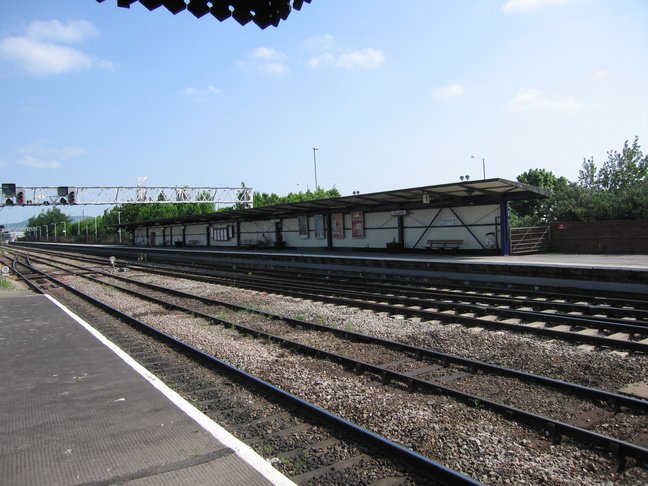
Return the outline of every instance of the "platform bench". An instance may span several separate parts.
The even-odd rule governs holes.
[[[238,245],[239,248],[251,249],[255,249],[257,246],[257,241],[255,240],[240,240],[239,244]]]
[[[463,240],[428,240],[427,242],[429,251],[438,250],[442,251],[447,250],[453,250],[456,254],[456,251],[460,248],[463,243]]]

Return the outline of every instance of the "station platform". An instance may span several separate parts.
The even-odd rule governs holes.
[[[50,298],[27,291],[2,289],[0,295],[0,484],[9,486],[66,485],[96,486],[118,484],[133,486],[188,485],[203,486],[295,485],[253,451],[201,413],[107,341],[86,323]]]

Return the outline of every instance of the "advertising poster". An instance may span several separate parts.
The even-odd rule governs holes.
[[[324,216],[322,215],[315,215],[314,218],[314,228],[315,238],[321,239],[325,238],[324,220]]]
[[[308,217],[306,216],[299,216],[298,219],[299,233],[299,237],[302,239],[308,239],[309,235],[308,234]]]
[[[332,233],[333,238],[344,238],[344,230],[343,213],[336,213],[331,215]]]
[[[364,238],[364,234],[363,213],[361,212],[352,212],[351,215],[352,237],[355,238]]]

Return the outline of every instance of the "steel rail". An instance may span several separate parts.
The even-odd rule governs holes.
[[[648,300],[629,298],[613,297],[609,295],[600,295],[590,289],[587,294],[574,294],[566,292],[562,289],[554,292],[531,289],[513,289],[508,286],[504,288],[499,287],[461,284],[458,280],[449,280],[444,287],[451,287],[458,290],[449,290],[429,289],[430,283],[424,279],[418,282],[408,280],[408,285],[402,286],[376,280],[371,284],[391,292],[402,292],[424,298],[429,294],[457,298],[461,295],[465,300],[515,306],[524,305],[565,309],[569,311],[578,311],[588,315],[592,306],[620,317],[633,317],[644,318],[648,313]],[[294,279],[296,269],[285,270],[273,266],[270,270],[261,266],[247,265],[237,265],[237,273],[243,276],[247,270],[253,271],[255,276],[272,281],[285,282],[276,278],[276,275],[285,275],[290,279]],[[208,264],[200,264],[190,259],[183,259],[192,265],[192,272],[199,268],[212,270],[221,266],[221,272],[232,274],[231,264],[214,262]],[[323,274],[302,267],[297,269],[300,279],[320,283]],[[347,282],[358,282],[365,285],[367,276],[357,277],[348,272],[340,275],[327,274],[327,279],[331,277]],[[583,304],[530,300],[533,298],[572,300],[589,300],[590,304]],[[38,252],[69,255],[71,252],[49,250],[25,245]],[[358,287],[337,282],[337,288],[348,288],[352,290]],[[118,251],[123,257],[133,257],[133,251]],[[488,295],[497,293],[519,296],[507,297]],[[132,265],[146,267],[148,265],[132,261]],[[616,307],[601,305],[610,302],[617,303]],[[173,253],[186,255],[186,251]],[[83,259],[76,253],[75,258]],[[163,263],[166,259],[156,259]],[[636,309],[626,308],[633,305]],[[181,260],[173,258],[175,263]],[[94,256],[99,263],[99,256]],[[370,274],[379,272],[362,272]]]
[[[613,323],[604,326],[600,320],[572,316],[556,315],[541,312],[515,311],[500,309],[491,309],[481,306],[469,306],[464,308],[465,313],[484,314],[486,309],[499,313],[506,317],[523,318],[529,322],[540,320],[575,327],[611,330],[630,334],[630,338],[625,340],[556,329],[496,321],[485,320],[475,317],[460,315],[456,311],[460,304],[450,303],[442,303],[445,309],[455,312],[452,314],[427,310],[420,308],[395,306],[395,305],[349,299],[350,291],[342,292],[335,289],[325,288],[328,293],[339,296],[332,297],[316,293],[294,291],[295,287],[300,288],[299,284],[270,285],[266,282],[244,277],[236,277],[237,287],[245,281],[245,287],[266,290],[273,289],[283,294],[297,297],[334,303],[334,304],[365,308],[390,314],[413,316],[429,320],[450,321],[473,327],[486,327],[516,332],[524,332],[567,341],[644,352],[648,352],[648,343],[631,340],[633,336],[647,334],[647,327]],[[386,300],[393,299],[399,302],[404,302],[404,297],[392,297],[381,294],[374,299]],[[355,294],[362,298],[372,294],[356,291]],[[426,302],[416,301],[417,307],[426,306]],[[427,307],[436,307],[434,302]],[[226,281],[231,284],[232,278]],[[315,290],[321,291],[322,287]]]
[[[173,337],[80,291],[33,267],[29,267],[44,277],[60,285],[68,291],[132,326],[144,329],[149,333],[164,342],[178,347],[184,351],[243,379],[269,395],[294,408],[305,415],[313,418],[377,450],[382,454],[412,467],[419,473],[448,486],[484,486],[483,484],[409,449],[331,413],[221,360]]]
[[[185,299],[197,300],[205,304],[226,307],[235,311],[244,311],[257,314],[275,320],[282,320],[294,327],[305,327],[323,332],[327,332],[352,341],[380,345],[400,352],[413,354],[418,359],[433,359],[447,364],[451,363],[468,368],[472,373],[479,371],[516,378],[524,381],[541,384],[560,391],[564,391],[588,398],[598,400],[616,408],[623,406],[640,411],[648,412],[648,401],[584,386],[547,377],[444,353],[437,352],[432,350],[355,332],[327,326],[303,320],[267,312],[202,296],[160,286],[97,270],[95,273],[127,283]],[[154,299],[159,304],[164,301],[122,287],[114,287],[125,292],[133,292],[137,297]],[[92,280],[99,283],[105,283],[87,275],[75,274],[80,277]],[[77,265],[67,263],[63,264],[80,269],[84,269]],[[62,266],[53,265],[57,268],[65,270]]]
[[[568,324],[585,328],[608,329],[616,332],[639,333],[648,334],[648,322],[637,324],[628,321],[590,316],[586,317],[511,309],[504,309],[496,307],[462,303],[465,294],[450,296],[456,301],[452,302],[438,300],[379,293],[358,291],[350,288],[342,291],[338,288],[307,285],[296,283],[284,283],[270,284],[270,288],[296,288],[317,293],[320,292],[331,295],[340,295],[350,298],[354,297],[362,300],[387,301],[411,307],[427,308],[432,307],[464,313],[486,314],[488,312],[510,318],[520,318],[529,322],[540,320],[562,324]],[[268,287],[268,283],[264,282],[264,288]]]
[[[459,289],[489,293],[521,294],[538,298],[581,300],[585,298],[600,302],[617,302],[619,306],[638,305],[648,308],[648,301],[644,298],[644,294],[615,291],[602,292],[591,289],[566,288],[551,286],[528,285],[499,287],[494,285],[486,286],[478,282],[467,284],[463,283],[468,277],[462,277],[457,279],[441,278],[444,285]],[[44,249],[45,244],[22,242],[14,247],[26,247],[36,251],[48,252],[53,251],[88,255],[113,254],[135,263],[135,257],[144,252],[151,250],[148,256],[154,258],[156,262],[163,263],[170,261],[175,263],[184,262],[191,264],[194,269],[199,267],[212,269],[219,266],[232,269],[232,262],[224,263],[215,259],[222,253],[216,250],[177,250],[161,248],[134,247],[130,248],[113,247],[99,251],[86,245],[71,245],[57,244],[56,250]],[[321,279],[322,272],[305,267],[283,265],[283,261],[265,262],[257,264],[234,264],[243,272],[252,271],[258,274],[277,274],[286,273],[292,278],[297,270],[302,278],[310,275],[317,279]],[[352,272],[340,272],[342,277],[349,280],[366,279],[366,275],[374,274],[384,276],[375,268],[362,269],[363,277],[354,276]],[[421,286],[430,286],[430,278],[407,274],[407,284],[416,283]],[[255,252],[255,255],[264,255],[270,257],[286,258],[285,255],[274,253],[263,253]],[[329,272],[328,276],[336,276]],[[543,288],[548,290],[537,290]]]
[[[136,297],[156,303],[168,309],[174,309],[235,329],[240,332],[281,344],[287,347],[320,359],[325,358],[347,367],[357,373],[369,372],[381,377],[383,383],[396,382],[404,383],[411,390],[421,389],[450,396],[473,406],[477,403],[498,413],[509,420],[541,428],[550,434],[557,443],[562,435],[602,449],[616,457],[622,465],[628,457],[643,461],[648,461],[648,449],[572,425],[512,407],[490,400],[453,389],[432,381],[427,381],[396,372],[374,365],[299,343],[215,317],[195,310],[171,303],[128,289],[112,286]],[[78,275],[84,278],[90,278],[83,275]]]

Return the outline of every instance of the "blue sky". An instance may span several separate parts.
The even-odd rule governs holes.
[[[116,0],[3,0],[0,4],[0,167],[1,181],[24,186],[134,186],[142,175],[148,186],[238,187],[242,181],[257,191],[283,195],[315,187],[313,147],[321,147],[316,153],[318,184],[326,190],[334,186],[344,195],[454,182],[462,175],[482,179],[482,161],[470,156],[485,157],[486,176],[513,179],[530,168],[544,168],[574,181],[585,157],[603,164],[608,150],[617,150],[636,136],[648,152],[648,3],[644,0],[410,0],[313,0],[278,26],[262,30],[252,23],[242,26],[231,18],[222,23],[209,16],[197,19],[186,10],[175,16],[162,7],[151,12],[137,2],[130,9],[118,8]],[[21,220],[27,209],[2,209],[0,222]]]

